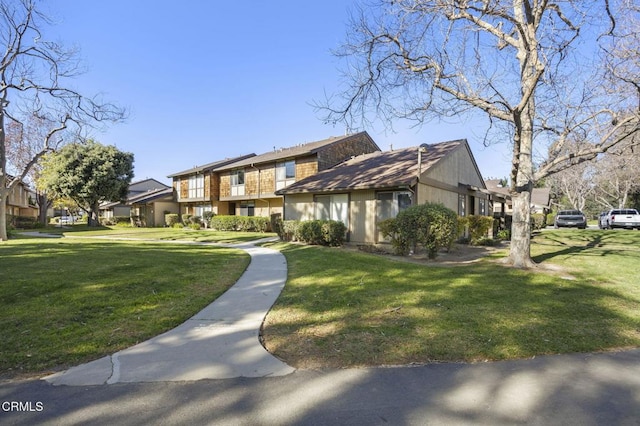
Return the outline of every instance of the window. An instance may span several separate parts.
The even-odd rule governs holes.
[[[287,160],[289,161],[281,162],[276,164],[276,190],[282,189],[287,186],[295,182],[295,160]]]
[[[212,211],[212,206],[210,205],[196,205],[194,209],[194,215],[202,218],[204,217],[204,213],[208,211]]]
[[[255,203],[252,201],[249,201],[245,202],[241,202],[240,205],[240,216],[254,216],[255,214]]]
[[[466,214],[466,195],[462,194],[459,194],[458,205],[458,215],[461,216],[465,216]]]
[[[232,171],[231,176],[231,196],[241,196],[245,194],[244,186],[245,182],[245,177],[244,170],[240,169]]]
[[[347,227],[349,226],[348,217],[348,194],[336,194],[334,195],[323,195],[315,197],[315,218],[321,220],[334,220],[343,222]]]
[[[486,199],[479,199],[479,214],[483,216],[485,216],[487,213],[487,209],[486,205],[487,201]]]
[[[204,175],[195,175],[189,177],[188,184],[188,198],[204,198]]]
[[[411,192],[380,192],[376,194],[377,204],[377,217],[378,221],[386,219],[395,218],[399,212],[407,208],[412,205]]]

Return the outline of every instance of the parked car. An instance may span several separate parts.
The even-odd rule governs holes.
[[[602,229],[625,228],[631,229],[635,228],[640,230],[640,215],[636,209],[614,209],[607,212],[606,216],[603,217],[602,222]]]
[[[587,226],[587,220],[585,214],[578,210],[559,210],[554,220],[554,228],[567,227],[576,227],[584,230]]]
[[[598,225],[599,229],[606,229],[606,220],[608,212],[609,211],[604,211],[599,214],[598,221]]]
[[[58,223],[62,225],[73,224],[79,221],[79,217],[71,216],[60,216],[59,219]]]

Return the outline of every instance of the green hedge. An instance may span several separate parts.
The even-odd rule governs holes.
[[[458,235],[458,217],[455,212],[441,204],[427,203],[410,207],[400,212],[395,219],[389,219],[378,224],[381,231],[384,236],[391,239],[392,246],[397,254],[404,255],[417,252],[421,248],[426,250],[429,258],[435,258],[441,248],[450,248]]]
[[[484,239],[488,237],[488,231],[493,228],[494,220],[491,216],[480,216],[472,215],[467,217],[471,244],[476,244]]]
[[[340,246],[344,244],[347,231],[346,225],[341,221],[325,220],[316,220],[302,221],[292,220],[282,221],[277,218],[274,221],[276,231],[282,241],[296,241],[303,242],[307,244],[331,246]]]
[[[546,227],[547,223],[547,216],[544,214],[531,214],[531,220],[530,222],[532,231],[540,230]]]
[[[212,216],[210,223],[210,227],[215,230],[222,231],[234,231],[257,232],[267,232],[270,228],[270,223],[269,218],[258,216],[245,216],[223,215]]]
[[[169,214],[165,214],[165,223],[167,227],[174,227],[175,224],[180,224],[180,218],[179,214],[171,213],[167,213]]]
[[[30,229],[41,228],[45,226],[37,220],[39,218],[28,216],[16,216],[7,214],[7,229],[11,228],[24,229]]]

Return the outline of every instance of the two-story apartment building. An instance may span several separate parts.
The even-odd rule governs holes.
[[[38,209],[35,202],[35,193],[30,189],[28,185],[21,181],[16,184],[6,200],[7,206],[7,214],[11,216],[36,217],[38,216]],[[9,180],[13,181],[13,177],[9,176]]]
[[[218,203],[220,195],[220,177],[217,169],[236,162],[255,156],[253,153],[247,155],[218,161],[199,166],[169,175],[168,177],[173,179],[173,187],[175,195],[175,199],[179,204],[180,214],[189,214],[203,217],[205,211],[212,211],[216,214],[221,214],[218,210]]]
[[[266,216],[283,213],[283,196],[275,194],[276,192],[300,180],[332,167],[354,156],[379,151],[379,147],[365,131],[347,136],[335,137],[291,147],[278,149],[218,168],[220,175],[220,196],[218,204],[218,214],[225,214],[251,216]]]
[[[283,213],[283,197],[275,192],[297,181],[332,167],[354,156],[379,151],[379,147],[365,131],[355,134],[330,138],[286,148],[275,148],[271,151],[258,155],[252,154],[242,157],[220,161],[172,174],[173,183],[182,214],[191,214],[202,216],[205,211],[212,211],[216,214],[223,215],[266,216],[276,213]]]

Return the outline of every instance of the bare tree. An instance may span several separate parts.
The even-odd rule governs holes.
[[[561,194],[566,197],[570,207],[579,210],[584,211],[586,205],[588,200],[593,197],[596,189],[594,183],[590,178],[593,173],[593,163],[585,162],[557,173],[549,178],[549,182],[556,193]]]
[[[594,185],[594,197],[596,202],[601,206],[607,209],[626,207],[630,196],[636,191],[640,189],[640,148],[623,144],[611,150],[605,155],[600,158],[595,165],[595,172],[592,181]]]
[[[118,121],[125,118],[125,111],[110,103],[104,102],[98,97],[88,98],[70,88],[69,81],[81,73],[78,52],[73,49],[67,49],[57,43],[46,40],[43,29],[51,24],[48,18],[38,11],[35,0],[0,0],[0,40],[1,44],[0,77],[0,241],[7,240],[6,223],[6,199],[18,182],[24,180],[34,166],[44,154],[57,148],[63,143],[80,138],[88,128],[109,121]],[[8,180],[7,126],[11,123],[24,127],[31,119],[47,124],[38,143],[34,144],[28,158],[15,174],[15,179]]]
[[[421,124],[433,119],[475,112],[489,119],[484,143],[511,141],[512,154],[511,191],[514,209],[509,263],[517,267],[535,267],[530,255],[530,211],[531,191],[536,181],[580,162],[588,161],[638,132],[638,95],[634,82],[622,81],[603,64],[602,58],[616,63],[618,68],[637,66],[633,58],[622,58],[618,39],[638,31],[638,26],[618,23],[616,17],[626,13],[630,23],[639,22],[631,3],[623,0],[597,1],[499,0],[481,1],[457,0],[380,0],[358,11],[353,17],[345,45],[338,53],[347,63],[344,73],[344,86],[338,95],[316,106],[328,112],[325,118],[328,122],[367,122],[372,112],[390,122],[399,118],[415,120]],[[589,141],[580,152],[566,152],[566,144],[574,140]],[[618,91],[609,90],[614,80]]]
[[[38,153],[42,148],[43,143],[49,130],[54,125],[34,115],[26,117],[24,123],[16,122],[10,120],[7,124],[5,129],[6,133],[5,142],[7,157],[7,169],[11,171],[12,169],[16,172],[24,171],[29,163]],[[39,188],[37,184],[42,168],[40,163],[35,163],[28,171],[25,177],[25,181],[35,190],[36,202],[39,209],[39,222],[43,224],[47,224],[47,211],[53,205],[53,200],[48,197],[47,191]]]

